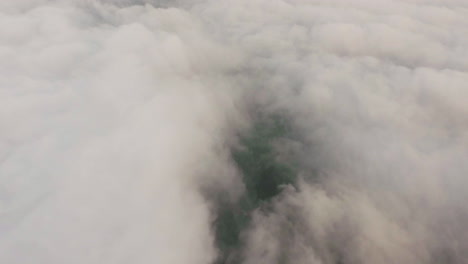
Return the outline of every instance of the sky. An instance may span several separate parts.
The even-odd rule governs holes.
[[[295,156],[298,166],[297,187],[286,187],[271,203],[272,211],[255,210],[248,228],[243,232],[242,263],[383,264],[468,263],[468,59],[468,0],[211,0],[0,0],[0,264],[117,263],[211,264],[219,256],[213,225],[216,214],[212,192],[218,192],[233,202],[246,192],[239,169],[231,156],[231,149],[256,121],[256,113],[284,113],[291,122],[296,138],[279,144],[285,155]]]

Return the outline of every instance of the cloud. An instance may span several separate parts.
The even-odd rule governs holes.
[[[297,189],[287,189],[274,199],[271,212],[254,211],[251,225],[242,235],[246,246],[241,249],[245,263],[465,263],[468,257],[467,205],[467,131],[468,35],[467,4],[463,1],[318,0],[132,1],[68,1],[23,0],[0,2],[0,209],[0,263],[212,263],[217,253],[212,225],[215,212],[207,190],[221,191],[234,200],[243,190],[241,178],[229,153],[237,135],[252,123],[252,110],[286,113],[293,124],[300,179]]]
[[[97,3],[79,5],[69,4],[35,3],[28,10],[15,14],[1,12],[2,60],[0,122],[3,128],[1,135],[1,227],[0,258],[2,263],[146,263],[150,262],[181,263],[207,263],[215,255],[210,232],[210,215],[207,204],[196,190],[208,176],[201,175],[206,171],[229,174],[229,167],[216,150],[221,142],[228,119],[235,118],[236,92],[231,92],[235,85],[228,81],[227,72],[236,67],[240,57],[211,40],[200,26],[197,18],[180,9],[158,9],[148,5],[121,7]],[[223,61],[218,58],[231,56],[233,60]]]

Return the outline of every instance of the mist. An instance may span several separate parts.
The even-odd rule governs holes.
[[[468,263],[468,60],[468,2],[461,0],[434,1],[430,0],[184,0],[168,1],[146,0],[6,0],[0,1],[0,264],[118,263],[229,264],[252,263],[375,264],[406,263],[411,264]]]

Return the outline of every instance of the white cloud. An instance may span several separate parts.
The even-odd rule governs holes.
[[[253,103],[270,110],[287,110],[295,121],[304,148],[302,164],[304,178],[299,192],[289,191],[276,200],[276,212],[268,215],[257,212],[247,235],[246,263],[273,262],[283,259],[293,263],[386,263],[464,263],[468,258],[468,232],[464,224],[468,219],[467,195],[468,93],[468,4],[462,0],[436,1],[344,0],[322,1],[290,0],[154,1],[46,1],[21,0],[0,2],[0,263],[210,263],[216,255],[210,223],[213,218],[209,203],[199,189],[220,188],[235,196],[239,189],[239,181],[228,155],[229,138],[246,124],[247,105]],[[310,183],[311,171],[319,171],[323,176],[319,183]]]

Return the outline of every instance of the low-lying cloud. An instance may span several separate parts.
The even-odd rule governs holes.
[[[272,211],[255,210],[248,228],[242,234],[243,245],[240,249],[243,263],[468,263],[468,257],[468,166],[466,162],[468,155],[468,89],[468,4],[464,1],[316,0],[130,1],[73,1],[20,0],[0,2],[0,263],[213,263],[219,254],[213,224],[216,214],[210,192],[217,191],[235,201],[244,191],[241,174],[230,154],[239,134],[245,133],[255,120],[255,113],[286,113],[294,130],[294,142],[286,142],[297,161],[298,186],[287,186],[271,203]]]

